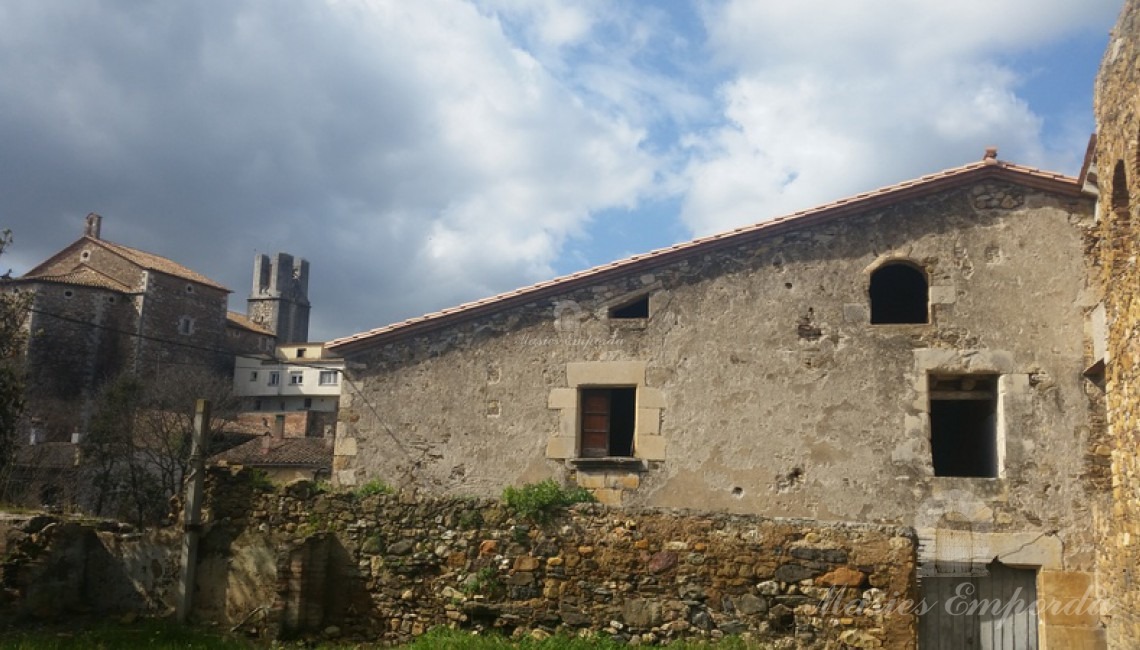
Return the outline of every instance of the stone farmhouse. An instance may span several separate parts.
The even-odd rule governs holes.
[[[1103,395],[1095,367],[1090,322],[1099,301],[1084,251],[1096,241],[1096,194],[1086,169],[1078,179],[1001,161],[992,149],[978,162],[744,228],[664,249],[331,342],[357,389],[343,395],[334,461],[335,480],[351,486],[376,477],[423,492],[492,495],[509,485],[552,478],[589,488],[605,504],[730,510],[774,516],[906,525],[919,530],[925,571],[958,575],[958,582],[926,580],[927,589],[955,589],[962,579],[985,581],[1002,594],[1020,587],[1060,598],[1092,584],[1096,543],[1090,520],[1106,496],[1107,460],[1096,452],[1103,432]],[[1073,634],[1098,635],[1095,618],[1067,622]],[[928,619],[927,639],[946,623]],[[1021,629],[1037,634],[1036,621],[1022,621]]]

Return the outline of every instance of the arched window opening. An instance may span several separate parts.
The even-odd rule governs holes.
[[[928,322],[928,286],[926,277],[923,271],[907,263],[890,263],[882,266],[873,272],[870,279],[871,324],[922,324]]]

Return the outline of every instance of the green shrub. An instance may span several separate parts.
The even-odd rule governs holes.
[[[526,484],[518,488],[511,486],[506,487],[502,496],[506,506],[519,515],[540,523],[548,522],[560,510],[573,504],[597,501],[589,491],[581,487],[567,488],[560,485],[551,479],[547,479],[538,483]]]
[[[276,486],[269,478],[268,473],[264,470],[256,468],[250,470],[250,483],[254,490],[265,492],[271,492],[275,490]]]
[[[381,495],[394,494],[396,489],[379,479],[374,479],[356,488],[353,492],[354,495],[361,498],[376,495]]]
[[[466,510],[461,513],[458,518],[458,525],[460,529],[467,530],[476,529],[483,525],[484,521],[481,513],[477,510]]]

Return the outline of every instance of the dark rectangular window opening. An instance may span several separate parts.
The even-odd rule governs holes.
[[[930,414],[932,457],[935,476],[994,478],[998,477],[997,375],[965,375],[961,376],[930,376]]]
[[[609,317],[613,319],[644,319],[649,317],[649,303],[648,294],[630,302],[618,307],[612,308],[609,312]]]
[[[632,457],[636,409],[636,388],[593,388],[581,390],[580,398],[581,410],[581,437],[580,456],[588,458],[617,457]]]

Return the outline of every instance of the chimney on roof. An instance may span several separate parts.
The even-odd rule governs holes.
[[[89,213],[86,218],[84,235],[94,239],[100,239],[101,229],[101,223],[102,217],[95,213]]]
[[[995,161],[996,163],[998,150],[997,147],[991,146],[990,147],[986,147],[985,152],[983,157],[983,161]]]

